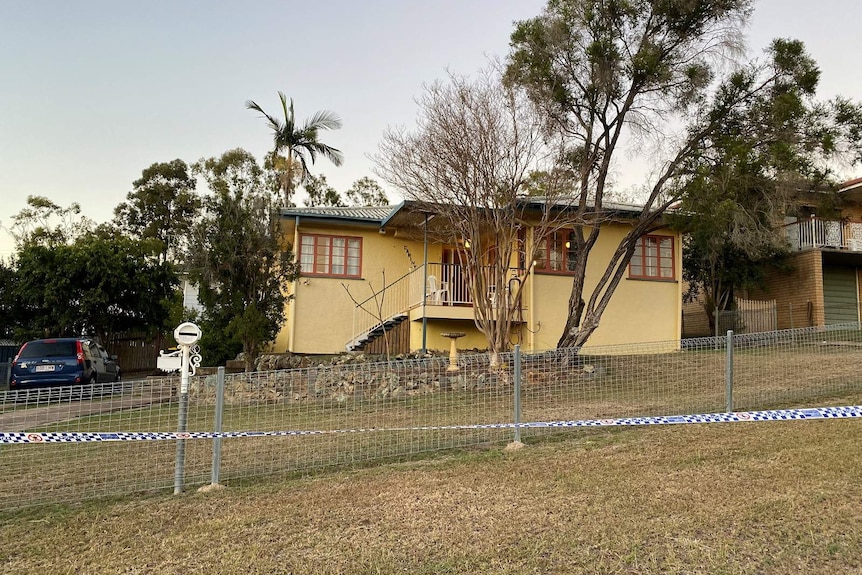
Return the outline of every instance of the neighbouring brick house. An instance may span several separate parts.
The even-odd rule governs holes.
[[[769,270],[763,289],[751,291],[746,295],[752,299],[776,301],[778,329],[828,325],[859,321],[862,296],[862,177],[844,183],[838,190],[838,216],[834,212],[824,216],[817,192],[801,195],[796,214],[787,218],[781,230],[792,251],[789,261],[791,272]]]
[[[682,314],[681,329],[682,337],[686,338],[695,337],[706,337],[714,335],[714,331],[710,326],[709,319],[704,309],[702,301],[699,298],[694,301],[684,301],[682,305]],[[683,287],[683,293],[687,293],[688,285],[687,282]]]
[[[763,289],[743,290],[737,295],[752,303],[774,301],[774,327],[780,329],[830,325],[860,321],[860,303],[862,299],[862,177],[843,183],[838,190],[836,206],[824,207],[823,192],[807,192],[799,194],[794,214],[788,215],[778,230],[787,241],[791,251],[786,271],[775,269],[767,270]],[[710,325],[701,300],[682,304],[682,337],[698,337],[715,335],[715,327]],[[722,326],[718,332],[724,333]]]

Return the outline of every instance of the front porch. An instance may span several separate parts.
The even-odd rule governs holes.
[[[352,336],[345,346],[346,351],[361,350],[388,331],[405,329],[403,322],[413,323],[441,320],[464,323],[466,328],[473,326],[475,301],[470,288],[469,271],[459,264],[439,263],[430,263],[416,267],[406,274],[385,286],[382,290],[354,306]],[[515,305],[515,322],[523,322],[524,307],[519,303],[511,300],[509,287],[498,290],[496,286],[489,283],[488,293],[483,294],[492,310]],[[512,277],[517,279],[517,270],[512,270]],[[402,335],[398,341],[405,340]]]

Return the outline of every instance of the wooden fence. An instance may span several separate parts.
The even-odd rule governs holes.
[[[716,335],[720,336],[725,334],[727,330],[733,330],[736,334],[769,332],[777,330],[777,308],[775,300],[759,301],[736,298],[735,303],[737,309],[724,311],[716,310]]]
[[[118,362],[124,373],[150,371],[155,370],[160,350],[164,349],[166,341],[161,334],[154,335],[142,333],[120,333],[114,335],[111,341],[106,346],[110,353],[118,355]]]
[[[386,346],[387,337],[389,344],[389,354],[394,355],[408,353],[410,350],[410,342],[409,321],[403,321],[388,332],[386,338],[382,335],[367,344],[364,349],[365,354],[380,355],[387,353]]]

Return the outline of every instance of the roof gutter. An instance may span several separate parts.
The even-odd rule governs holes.
[[[380,223],[380,228],[385,228],[390,221],[405,207],[407,201],[403,201],[395,207]]]
[[[325,224],[331,224],[344,225],[346,224],[358,226],[376,227],[380,226],[380,222],[377,220],[359,219],[346,217],[330,216],[316,216],[310,215],[294,215],[296,227],[301,221]],[[290,217],[284,215],[281,217]]]

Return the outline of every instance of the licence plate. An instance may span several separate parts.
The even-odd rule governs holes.
[[[55,371],[55,365],[37,365],[35,368],[35,372],[51,372]]]

